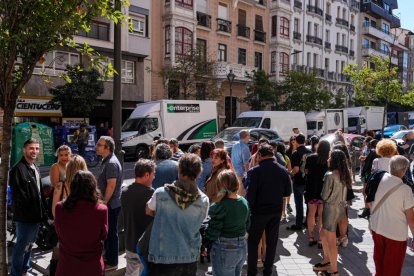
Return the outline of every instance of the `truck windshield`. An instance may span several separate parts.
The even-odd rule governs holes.
[[[358,125],[358,117],[348,117],[348,126],[350,127],[354,127]]]
[[[134,131],[138,131],[140,128],[144,118],[132,118],[127,120],[122,127],[122,132]]]
[[[262,119],[261,117],[244,117],[240,118],[237,118],[233,124],[232,126],[235,127],[255,127],[255,128],[259,127]]]
[[[308,131],[310,129],[316,129],[316,121],[308,121],[307,123],[307,127]]]

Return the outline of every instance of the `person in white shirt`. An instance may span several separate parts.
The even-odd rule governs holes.
[[[394,142],[390,139],[381,139],[383,140],[379,141],[376,147],[376,153],[381,157],[379,158],[374,159],[372,166],[372,172],[374,172],[378,170],[383,170],[389,172],[389,164],[391,157],[395,155],[397,152],[397,148],[395,142]]]

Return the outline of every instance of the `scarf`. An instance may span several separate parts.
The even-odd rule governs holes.
[[[200,193],[199,192],[195,182],[185,182],[183,181],[177,180],[171,184],[165,184],[164,187],[167,192],[174,201],[175,201],[179,208],[183,210],[188,207],[193,203],[200,197]]]

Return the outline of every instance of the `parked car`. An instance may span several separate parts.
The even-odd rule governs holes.
[[[263,138],[267,139],[271,141],[283,142],[283,139],[279,136],[277,132],[273,130],[261,128],[255,128],[233,127],[229,127],[219,133],[214,137],[211,140],[214,142],[219,139],[223,140],[225,144],[225,148],[231,156],[231,150],[234,144],[239,141],[239,132],[244,129],[248,129],[250,133],[250,140],[248,144],[250,149],[252,148],[253,144],[257,142]]]
[[[404,144],[403,137],[404,137],[411,131],[413,130],[402,130],[400,131],[399,131],[393,134],[393,135],[389,138],[394,140],[396,141],[398,145],[400,145]]]
[[[350,154],[354,172],[357,171],[360,167],[360,162],[359,157],[361,156],[363,148],[363,143],[365,139],[365,137],[361,135],[355,134],[350,134],[344,133],[343,135],[344,137]],[[334,140],[335,135],[332,133],[321,137],[321,140],[325,140],[331,143],[331,145]]]
[[[399,125],[395,124],[397,125],[389,125],[384,128],[384,138],[388,138],[392,136],[395,133],[402,130],[407,130],[407,127],[404,125]],[[381,138],[381,130],[380,130],[376,132],[376,139],[380,140]]]

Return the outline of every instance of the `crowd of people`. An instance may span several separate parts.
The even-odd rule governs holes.
[[[119,251],[118,220],[122,213],[127,264],[125,275],[187,276],[196,275],[198,261],[206,256],[211,260],[212,270],[206,274],[221,276],[240,275],[247,259],[247,276],[257,275],[258,268],[263,268],[263,275],[272,275],[281,220],[293,211],[289,203],[292,192],[295,204],[295,222],[286,229],[290,231],[307,231],[309,246],[317,246],[323,250],[323,259],[312,267],[320,275],[338,275],[338,246],[346,247],[348,243],[348,209],[354,197],[352,186],[356,175],[347,142],[339,129],[332,144],[313,136],[308,140],[298,129],[294,129],[287,149],[283,143],[261,139],[251,148],[249,130],[240,130],[238,142],[231,147],[231,156],[224,146],[224,141],[208,141],[192,145],[185,154],[180,148],[177,139],[157,138],[151,147],[149,159],[139,159],[134,167],[135,180],[132,184],[123,186],[123,169],[115,154],[115,142],[110,136],[101,136],[95,146],[97,154],[103,157],[97,177],[89,172],[84,159],[78,155],[73,155],[70,148],[64,145],[56,150],[57,162],[50,168],[50,177],[54,192],[49,205],[44,195],[39,171],[34,162],[39,152],[39,142],[31,138],[24,143],[22,159],[10,170],[9,179],[12,195],[13,218],[16,223],[16,242],[13,248],[11,275],[22,276],[29,270],[31,249],[42,221],[53,218],[58,241],[54,249],[50,267],[50,275],[102,275],[117,268]],[[400,275],[404,260],[409,228],[414,233],[414,203],[411,173],[409,169],[411,149],[407,146],[401,147],[388,138],[378,141],[367,135],[361,157],[360,177],[364,185],[363,193],[366,206],[360,216],[369,218],[374,244],[374,261],[377,275]]]

